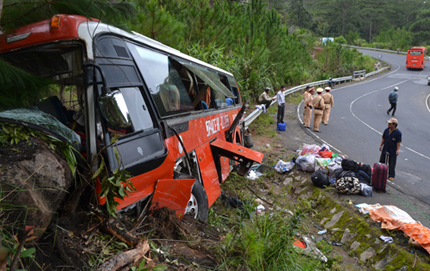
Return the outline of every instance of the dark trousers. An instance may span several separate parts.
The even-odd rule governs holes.
[[[271,100],[269,101],[264,101],[260,103],[263,104],[264,104],[267,110],[272,102]]]
[[[381,152],[381,155],[379,161],[380,163],[384,163],[388,162],[388,168],[389,172],[388,173],[388,177],[392,177],[395,178],[395,169],[397,157],[397,154],[395,153],[392,155],[387,153]],[[386,157],[388,157],[388,161],[386,161]]]
[[[395,115],[397,103],[391,103],[390,102],[391,106],[387,111],[387,114],[389,114],[391,110],[393,110],[392,115],[393,116]]]
[[[283,105],[278,105],[277,121],[277,123],[282,123],[284,122],[284,118],[285,104],[281,104]]]

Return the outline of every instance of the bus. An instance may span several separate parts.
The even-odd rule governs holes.
[[[75,131],[78,126],[81,140],[80,151],[89,163],[100,153],[106,165],[111,173],[118,169],[128,171],[132,176],[129,180],[136,189],[122,200],[116,198],[118,211],[149,204],[151,209],[166,207],[175,210],[177,215],[190,214],[201,220],[207,219],[209,208],[221,194],[221,185],[234,167],[240,175],[246,174],[254,162],[261,163],[263,154],[243,146],[243,115],[247,104],[242,101],[236,80],[231,73],[194,58],[154,40],[135,32],[127,32],[97,20],[77,15],[58,14],[49,19],[24,26],[0,37],[0,57],[12,65],[37,76],[51,79],[60,87],[73,87],[76,91],[78,108],[72,109]],[[54,110],[43,110],[58,107],[58,97],[51,97],[39,105],[39,109],[48,113]],[[54,117],[66,124],[70,120],[52,113]],[[102,186],[97,181],[96,189],[99,194]],[[105,204],[105,198],[99,197],[99,204]],[[116,144],[111,144],[112,138],[117,138]],[[8,120],[1,117],[0,122]],[[92,170],[97,171],[97,164]]]
[[[423,70],[425,66],[428,52],[426,47],[412,47],[412,48],[408,50],[406,60],[406,67],[408,70],[411,69],[418,69]]]

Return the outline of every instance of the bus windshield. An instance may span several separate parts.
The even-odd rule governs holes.
[[[409,54],[412,55],[420,55],[424,52],[420,51],[409,51]]]

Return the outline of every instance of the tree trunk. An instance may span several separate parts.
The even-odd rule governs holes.
[[[1,29],[1,22],[2,12],[4,0],[0,0],[0,31]]]

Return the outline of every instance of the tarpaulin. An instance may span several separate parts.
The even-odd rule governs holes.
[[[427,228],[420,224],[412,218],[409,214],[395,206],[388,205],[380,206],[376,205],[363,206],[360,208],[368,210],[371,218],[375,221],[382,221],[381,228],[393,230],[398,229],[404,232],[408,236],[412,238],[417,242],[430,254],[430,229]]]
[[[411,237],[417,242],[430,254],[430,229],[427,228],[421,225],[416,223],[417,224],[405,224],[401,226],[400,230],[401,230],[407,235]]]

